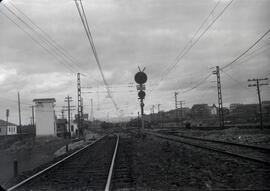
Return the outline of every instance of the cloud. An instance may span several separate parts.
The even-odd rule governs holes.
[[[213,0],[198,1],[194,0],[171,0],[170,2],[161,0],[95,0],[91,1],[83,1],[88,20],[105,77],[110,85],[127,84],[134,81],[134,74],[138,71],[137,66],[145,67],[148,78],[145,104],[147,106],[159,103],[168,110],[173,108],[173,92],[177,90],[182,91],[190,88],[212,71],[211,67],[229,63],[245,50],[268,29],[270,14],[270,1],[266,0],[255,1],[251,0],[241,1],[235,1],[181,61],[177,62],[177,57],[188,42],[196,30],[209,13],[217,1]],[[51,54],[43,49],[5,17],[0,12],[0,24],[1,28],[0,41],[0,73],[1,95],[6,98],[13,97],[16,101],[16,92],[20,91],[25,101],[31,102],[34,97],[56,97],[58,106],[64,105],[63,99],[68,94],[72,95],[76,101],[76,73],[81,72],[82,85],[95,87],[92,91],[96,91],[97,84],[103,92],[101,76],[75,6],[74,1],[17,0],[14,4],[26,14],[45,31],[72,56],[74,62],[70,62],[57,54],[55,49],[40,40],[40,43],[48,48]],[[235,64],[226,71],[236,79],[244,83],[249,77],[269,75],[270,52],[266,45],[265,51],[259,55],[243,62]],[[222,74],[222,86],[224,90],[224,103],[256,101],[256,95],[247,92],[245,87],[237,85],[234,81]],[[216,103],[216,90],[210,87],[216,76],[212,76],[209,80],[193,91],[181,95],[181,99],[185,99],[188,106],[197,103]],[[137,114],[138,106],[136,93],[129,92],[130,88],[123,88],[121,93],[113,93],[116,103],[128,113]],[[115,115],[112,103],[101,92],[99,99],[96,94],[83,94],[87,105],[92,97],[96,105],[107,109],[96,111],[96,116],[104,116],[109,111],[111,117]],[[160,81],[162,74],[169,66],[177,64],[161,83],[150,94],[150,90]],[[222,1],[213,17],[229,2]],[[0,102],[2,108],[9,107],[8,103]],[[16,115],[16,104],[9,102],[13,109]],[[260,46],[268,42],[269,36],[262,41]],[[0,11],[8,13],[4,7],[0,5]],[[6,6],[13,8],[8,1],[4,1]],[[212,16],[207,23],[212,22]],[[265,93],[264,99],[269,99]],[[89,108],[85,111],[90,112]]]

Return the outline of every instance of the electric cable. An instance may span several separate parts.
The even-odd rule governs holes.
[[[112,96],[110,89],[103,72],[100,62],[95,46],[91,32],[89,26],[85,13],[83,5],[81,0],[79,0],[79,4],[77,0],[75,0],[75,3],[80,17],[86,33],[87,37],[92,49],[95,59],[102,77],[104,85],[105,85],[108,95],[108,96],[111,100],[117,112],[119,109],[115,101]]]
[[[235,63],[249,51],[264,38],[270,31],[270,29],[269,29],[258,39],[247,49],[236,58],[231,62],[227,64],[222,67],[221,66],[221,70],[223,70],[229,67],[230,66]]]

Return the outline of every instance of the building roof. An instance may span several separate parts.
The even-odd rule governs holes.
[[[4,120],[0,119],[0,126],[6,126],[7,124],[7,122]],[[16,126],[18,125],[8,122],[9,127],[10,126]]]
[[[36,99],[33,99],[33,102],[56,102],[56,99],[54,98],[40,98]]]

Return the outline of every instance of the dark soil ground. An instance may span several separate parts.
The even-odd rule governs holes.
[[[183,130],[178,130],[179,134],[191,136],[200,137],[204,138],[211,139],[221,140],[234,142],[248,144],[253,144],[259,146],[266,147],[270,148],[270,129],[248,129],[232,128],[228,128],[230,129],[218,130],[207,130],[209,131],[203,130],[187,130],[189,129]]]
[[[190,190],[210,190],[247,189],[251,190],[270,189],[270,167],[268,166],[252,162],[248,162],[237,158],[230,158],[230,157],[179,143],[175,143],[160,139],[150,135],[140,137],[136,134],[127,132],[120,135],[125,137],[125,142],[128,149],[131,168],[131,175],[134,181],[134,189],[137,190]]]
[[[263,165],[244,161],[215,153],[177,143],[173,143],[149,136],[143,138],[135,138],[134,136],[130,139],[132,144],[133,162],[133,177],[136,177],[136,190],[192,190],[233,189],[270,189],[270,167]]]
[[[18,169],[20,173],[31,170],[54,159],[54,152],[70,141],[65,140],[61,138],[53,137],[37,137],[34,141],[31,139],[24,140],[15,142],[6,149],[0,150],[0,183],[4,188],[13,177],[13,161],[16,160],[18,161]]]

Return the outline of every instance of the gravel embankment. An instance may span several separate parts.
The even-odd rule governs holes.
[[[227,141],[246,144],[253,144],[259,146],[266,147],[270,148],[270,129],[266,129],[262,130],[258,129],[249,129],[229,128],[231,129],[219,130],[207,130],[209,131],[203,130],[178,130],[179,134],[184,135],[198,137],[209,139],[213,139],[218,140]]]
[[[226,157],[226,156],[196,148],[180,144],[171,143],[151,136],[148,136],[143,140],[136,138],[132,138],[133,150],[133,177],[136,177],[136,190],[200,190],[223,189],[270,189],[269,177],[270,179],[270,170],[269,166],[247,162],[238,159]]]

